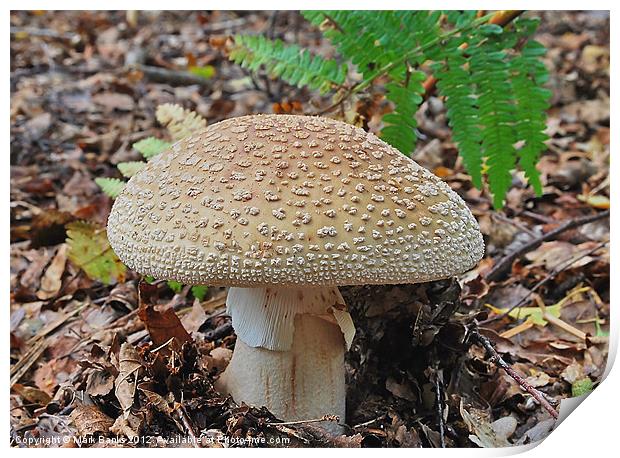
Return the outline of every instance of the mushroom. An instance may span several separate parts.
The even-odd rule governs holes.
[[[437,177],[372,134],[343,122],[319,117],[284,115],[254,115],[224,120],[174,144],[170,149],[151,160],[139,173],[132,177],[114,204],[108,223],[108,235],[112,248],[129,267],[140,273],[185,283],[229,286],[227,309],[238,338],[231,361],[218,381],[218,387],[239,402],[263,405],[283,420],[308,420],[330,414],[345,418],[345,383],[344,354],[351,344],[355,330],[338,285],[417,283],[446,278],[472,268],[483,255],[484,247],[478,224],[462,199]]]

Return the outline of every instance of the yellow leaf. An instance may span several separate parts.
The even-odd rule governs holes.
[[[583,202],[587,203],[589,205],[594,208],[601,209],[610,209],[610,201],[608,197],[601,195],[578,195],[578,199]]]
[[[110,247],[105,229],[94,226],[93,224],[81,221],[77,221],[67,225],[67,230],[69,250],[68,258],[77,266],[83,270],[90,278],[99,280],[104,283],[110,284],[116,281],[123,281],[125,276],[126,267],[119,259]]]
[[[537,325],[545,326],[547,322],[543,317],[543,310],[539,307],[521,307],[513,310],[508,313],[509,316],[514,319],[520,319],[527,318]],[[546,312],[551,315],[559,318],[562,304],[559,303],[555,305],[546,307]],[[508,308],[497,308],[488,304],[485,305],[498,315],[506,313],[511,309]]]

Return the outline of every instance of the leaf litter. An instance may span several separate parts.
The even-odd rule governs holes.
[[[266,74],[249,75],[226,59],[226,42],[238,27],[261,34],[269,30],[284,37],[295,23],[299,42],[323,53],[328,45],[294,11],[277,13],[187,12],[68,12],[20,11],[12,13],[11,110],[11,444],[45,446],[58,438],[72,437],[68,446],[95,446],[81,439],[101,437],[124,446],[178,447],[196,445],[192,440],[178,442],[178,437],[214,439],[198,445],[216,447],[270,444],[290,446],[374,447],[508,446],[540,440],[551,432],[556,420],[471,337],[474,330],[486,337],[511,368],[552,403],[596,389],[606,366],[609,322],[609,220],[604,218],[565,231],[522,254],[517,251],[567,221],[599,214],[609,208],[609,19],[606,15],[578,12],[544,13],[538,39],[549,48],[545,61],[551,72],[552,105],[548,121],[549,148],[540,162],[544,191],[538,199],[517,174],[502,214],[492,211],[489,197],[470,186],[446,127],[443,101],[430,95],[419,115],[421,138],[416,160],[437,173],[467,200],[482,228],[487,248],[486,258],[463,278],[420,285],[347,287],[341,290],[351,309],[358,333],[347,357],[347,434],[335,438],[311,423],[285,425],[260,406],[238,405],[215,390],[213,383],[229,362],[236,339],[225,310],[224,288],[176,289],[159,280],[147,287],[135,273],[125,269],[108,246],[104,226],[112,201],[96,186],[103,179],[119,193],[124,179],[186,131],[230,117],[262,112],[311,112],[319,101],[310,93],[270,80]],[[361,101],[347,119],[363,116],[372,121],[385,106],[382,100]],[[500,278],[489,280],[487,274],[505,257],[518,252]]]

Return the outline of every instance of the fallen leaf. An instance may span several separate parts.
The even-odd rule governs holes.
[[[95,103],[104,107],[109,110],[130,111],[134,110],[135,103],[132,97],[126,94],[114,93],[101,93],[93,96],[92,99]]]
[[[35,141],[41,138],[50,127],[52,122],[52,115],[49,113],[42,113],[29,120],[25,123],[23,127],[25,134],[31,141]]]
[[[29,403],[33,403],[45,406],[52,400],[49,394],[39,389],[17,383],[10,388],[16,392],[20,394],[24,400],[25,400]]]
[[[584,195],[579,194],[577,197],[580,201],[584,202],[594,208],[601,209],[610,209],[610,201],[608,197],[601,195]]]
[[[387,390],[391,392],[394,396],[411,401],[416,401],[417,397],[407,382],[399,383],[394,379],[392,377],[388,377],[385,385]]]
[[[125,436],[133,440],[137,439],[139,436],[142,428],[143,420],[133,414],[129,414],[127,418],[121,415],[115,421],[110,430],[114,434],[118,436]]]
[[[47,300],[57,295],[62,285],[61,279],[65,270],[68,248],[67,244],[62,244],[59,248],[55,256],[41,279],[39,292],[35,293],[40,300]]]
[[[169,403],[162,396],[155,392],[144,388],[139,388],[145,395],[149,403],[155,407],[158,411],[167,415],[171,417],[173,410]]]
[[[126,342],[122,344],[119,355],[119,374],[115,381],[115,395],[123,409],[123,413],[126,419],[134,402],[137,383],[142,367],[142,363],[139,355],[136,349],[130,343]]]
[[[488,448],[508,447],[512,445],[507,439],[504,432],[499,427],[500,434],[496,432],[491,423],[483,416],[481,412],[471,409],[472,414],[466,410],[461,402],[460,409],[461,415],[465,423],[473,434],[469,436],[470,440],[481,447]]]
[[[95,433],[108,433],[114,422],[111,418],[106,415],[94,406],[80,405],[74,409],[70,416],[77,429],[80,436],[86,436],[95,435]]]
[[[125,276],[126,267],[119,259],[110,247],[107,237],[105,229],[97,227],[89,223],[79,221],[67,224],[68,244],[70,248],[69,254],[69,258],[74,264],[80,268],[91,278],[100,280],[104,283],[109,284],[115,281],[122,281]]]
[[[518,423],[514,417],[510,416],[506,416],[494,421],[491,426],[497,437],[506,440],[510,438],[514,433],[517,427]]]
[[[89,376],[87,380],[86,391],[89,395],[94,396],[102,396],[107,395],[111,391],[114,386],[115,378],[113,374],[108,371],[104,370],[94,370]]]
[[[190,334],[197,331],[200,327],[207,319],[207,315],[204,310],[199,300],[195,299],[190,313],[186,314],[181,321],[184,328]]]
[[[186,330],[173,309],[169,308],[161,308],[157,309],[152,305],[146,304],[144,295],[145,286],[141,283],[139,289],[139,303],[138,315],[144,323],[155,346],[158,347],[170,342],[168,346],[179,351],[183,343],[192,341],[191,337]],[[160,349],[163,354],[169,353],[168,347]]]

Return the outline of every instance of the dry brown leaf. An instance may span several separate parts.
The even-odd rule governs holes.
[[[207,315],[199,300],[195,298],[191,311],[182,318],[181,322],[185,330],[189,333],[196,332],[205,321],[207,319]]]
[[[68,247],[66,244],[61,244],[55,256],[41,279],[39,291],[36,294],[39,299],[44,300],[50,299],[58,294],[62,285],[61,279],[65,269],[67,259]]]
[[[80,436],[86,436],[93,435],[96,433],[108,433],[114,422],[113,420],[102,412],[95,406],[90,406],[80,405],[74,409],[70,416],[77,429]]]
[[[119,355],[119,374],[115,381],[115,394],[123,410],[123,414],[127,419],[134,401],[137,383],[142,367],[142,363],[139,355],[136,349],[129,343],[126,342],[122,344]]]
[[[155,346],[159,347],[171,341],[169,346],[174,349],[179,349],[183,343],[192,341],[191,337],[185,329],[173,309],[169,308],[165,308],[162,310],[158,310],[153,306],[141,301],[138,313],[139,317],[144,323],[148,331]],[[169,351],[169,348],[162,348],[161,352],[166,355]]]
[[[87,380],[86,392],[92,396],[102,396],[107,395],[111,391],[114,386],[115,378],[109,371],[101,370],[94,370],[89,376]]]
[[[110,429],[110,431],[118,436],[125,436],[130,439],[134,440],[138,438],[143,425],[143,420],[140,418],[132,414],[128,414],[130,415],[126,418],[122,415],[118,417]]]
[[[109,110],[132,111],[135,105],[133,98],[126,94],[114,93],[100,93],[92,97],[92,99],[95,103],[104,107]]]
[[[169,403],[162,396],[155,392],[144,388],[139,388],[145,395],[150,404],[154,406],[158,411],[172,417],[173,410]]]
[[[10,387],[15,391],[20,394],[23,399],[29,403],[34,403],[45,406],[52,400],[48,393],[33,387],[27,386],[17,383]]]
[[[483,412],[477,410],[472,408],[470,413],[465,409],[461,402],[460,409],[461,416],[472,434],[469,437],[470,440],[481,447],[488,448],[508,447],[512,445],[505,436],[505,433],[497,433]]]
[[[37,289],[40,283],[41,273],[50,260],[54,251],[43,248],[45,249],[34,250],[30,250],[22,254],[30,263],[29,267],[22,273],[20,280],[21,285],[32,290]]]

